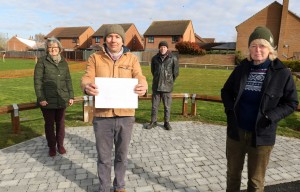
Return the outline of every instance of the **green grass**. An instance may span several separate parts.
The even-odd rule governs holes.
[[[216,96],[220,95],[220,90],[231,72],[231,70],[207,69],[185,68],[180,68],[180,74],[175,83],[174,89],[174,93],[194,93],[206,95]],[[11,126],[10,114],[0,115],[0,149],[44,134],[44,124],[41,112],[38,108],[34,110],[20,111],[21,129],[21,133],[17,135],[13,134]],[[25,78],[5,79],[0,79],[0,106],[10,105],[14,103],[22,103],[33,102],[36,100],[33,86],[33,77],[23,77]],[[197,101],[197,115],[185,117],[181,116],[182,104],[182,100],[174,99],[171,112],[171,121],[198,121],[215,124],[226,125],[226,119],[222,103],[218,103],[202,101]],[[279,123],[278,134],[286,136],[300,138],[300,132],[295,130],[300,128],[300,112],[296,112],[291,115]],[[92,124],[83,122],[82,108],[82,104],[76,104],[66,110],[66,126],[70,127],[91,125]],[[140,123],[146,123],[150,121],[151,105],[151,100],[140,100],[139,107],[136,111],[136,121]],[[72,73],[73,84],[75,96],[82,96],[79,84],[83,72]],[[151,84],[152,78],[149,66],[142,67],[149,84],[149,91],[151,94]],[[161,103],[158,119],[158,121],[163,121],[163,108]],[[296,81],[298,93],[300,98],[300,81]],[[9,70],[15,69],[14,65]],[[188,109],[190,112],[190,100]],[[23,68],[19,66],[21,70]]]
[[[35,59],[20,59],[10,58],[6,58],[4,63],[1,58],[0,63],[0,71],[13,70],[31,69],[34,69],[35,63]],[[77,62],[69,62],[69,64],[73,64]]]
[[[31,69],[33,69],[35,65],[35,59],[18,59],[6,58],[4,63],[1,59],[0,64],[0,71],[11,70]]]

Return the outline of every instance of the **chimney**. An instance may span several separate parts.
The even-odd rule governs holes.
[[[284,47],[286,43],[285,40],[285,34],[287,29],[286,28],[287,24],[288,8],[289,4],[289,0],[283,0],[282,10],[281,17],[280,29],[279,33],[278,44],[278,56],[282,55],[282,54],[284,50],[283,46]]]

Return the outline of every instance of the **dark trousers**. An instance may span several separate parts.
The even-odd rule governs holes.
[[[227,187],[226,192],[239,192],[240,190],[241,180],[243,167],[246,154],[248,155],[248,159],[247,164],[248,175],[247,192],[264,192],[264,185],[266,169],[269,162],[270,156],[273,146],[262,146],[252,147],[251,144],[252,137],[252,133],[240,129],[239,133],[240,137],[240,142],[227,137],[226,146],[227,170]]]
[[[64,142],[65,132],[65,121],[64,123],[65,115],[65,108],[57,109],[47,109],[41,108],[41,112],[42,111],[45,123],[44,128],[45,126],[45,133],[48,145],[48,147],[53,148],[57,146],[63,146]],[[55,124],[55,128],[57,129],[54,129],[54,122]]]
[[[127,157],[133,126],[135,119],[134,117],[118,117],[106,118],[94,117],[93,124],[95,135],[96,143],[96,147],[98,155],[97,170],[98,168],[98,175],[100,186],[100,192],[110,192],[111,181],[111,177],[112,155],[113,145],[115,145],[115,150],[114,169],[115,177],[113,183],[114,189],[125,189],[125,174],[127,167]]]
[[[164,122],[169,122],[170,120],[170,114],[172,99],[171,93],[169,92],[153,92],[152,97],[152,105],[151,118],[151,122],[156,122],[157,120],[157,115],[161,99],[163,101],[164,109]]]

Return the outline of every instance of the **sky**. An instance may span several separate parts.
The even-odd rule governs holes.
[[[133,23],[142,36],[153,21],[172,20],[192,20],[195,33],[204,38],[215,38],[215,42],[229,42],[236,41],[236,31],[235,27],[255,14],[270,4],[275,0],[8,0],[0,0],[1,5],[0,12],[1,23],[0,30],[0,34],[6,38],[10,38],[15,35],[19,37],[26,38],[41,33],[46,35],[57,27],[67,27],[90,26],[95,31],[103,24],[110,24]],[[289,10],[300,17],[300,0],[289,0]],[[277,0],[278,3],[282,4],[284,0]]]

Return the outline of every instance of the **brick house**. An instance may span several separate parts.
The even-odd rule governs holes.
[[[195,42],[198,43],[215,43],[215,38],[204,38],[200,37],[196,32],[195,34]]]
[[[26,39],[15,36],[14,36],[8,40],[6,45],[7,47],[7,51],[21,51],[36,50],[38,47],[38,45],[36,41],[30,39]]]
[[[91,37],[94,33],[94,31],[91,27],[87,26],[82,26],[84,27],[60,27],[56,28],[46,35],[45,38],[54,37],[56,37],[61,43],[64,49],[67,50],[86,49],[90,47],[92,43],[91,38]]]
[[[170,21],[153,21],[151,25],[149,27],[144,34],[145,48],[145,50],[157,50],[159,42],[163,40],[168,42],[169,48],[171,50],[176,50],[175,45],[177,42],[184,41],[195,42],[195,34],[193,26],[191,20],[172,20]]]
[[[248,52],[248,39],[252,31],[258,26],[264,26],[268,27],[271,31],[274,37],[274,44],[277,45],[278,58],[283,60],[294,59],[300,60],[300,19],[297,15],[292,12],[288,10],[289,0],[283,0],[283,5],[275,1],[236,27],[237,35],[237,39],[236,50],[241,52],[245,56]]]
[[[118,24],[124,29],[125,33],[125,40],[124,45],[130,49],[132,51],[140,51],[144,49],[142,38],[136,27],[133,23],[127,23],[125,24]],[[106,29],[110,24],[103,24],[92,36],[92,46],[95,47],[99,47],[103,45],[104,41],[103,37]]]

